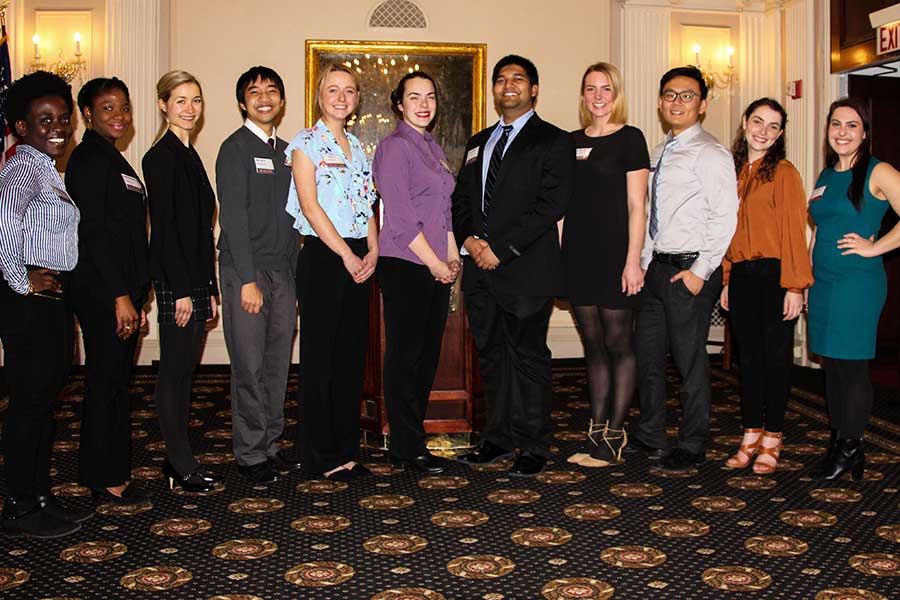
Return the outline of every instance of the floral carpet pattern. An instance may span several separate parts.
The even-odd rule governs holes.
[[[711,442],[705,465],[684,476],[667,476],[642,457],[603,470],[573,466],[564,459],[580,447],[588,421],[584,369],[573,361],[555,365],[552,440],[555,458],[544,473],[531,481],[506,477],[509,462],[474,470],[454,462],[442,476],[419,476],[390,467],[382,450],[363,450],[363,460],[376,476],[348,484],[288,475],[273,484],[252,486],[238,474],[230,451],[230,418],[227,370],[205,371],[196,376],[190,426],[198,459],[225,474],[224,483],[207,495],[174,494],[165,489],[160,468],[164,455],[153,404],[154,374],[144,370],[132,381],[133,476],[158,489],[151,502],[137,507],[96,506],[96,515],[71,537],[46,541],[0,538],[0,597],[7,599],[81,600],[106,599],[277,600],[505,600],[746,598],[840,600],[897,598],[900,587],[900,412],[897,402],[878,402],[866,439],[869,464],[863,481],[814,486],[806,472],[819,459],[829,435],[820,389],[796,389],[788,407],[784,452],[777,473],[765,478],[723,467],[741,439],[736,375],[714,368]],[[56,413],[57,433],[54,449],[54,492],[76,506],[92,506],[88,491],[75,483],[83,378],[75,374]],[[678,419],[677,376],[670,371],[670,419]],[[292,373],[289,398],[300,382]],[[287,414],[294,417],[297,404],[288,401]],[[289,419],[287,440],[297,422]]]

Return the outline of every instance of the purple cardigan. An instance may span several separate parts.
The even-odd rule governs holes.
[[[379,255],[400,258],[418,264],[424,264],[407,246],[421,231],[438,257],[446,260],[448,251],[447,232],[452,231],[451,196],[456,180],[448,169],[445,154],[429,132],[421,134],[403,121],[399,121],[395,130],[379,143],[373,162],[373,173],[377,189],[381,197],[383,209],[383,225],[379,235]]]

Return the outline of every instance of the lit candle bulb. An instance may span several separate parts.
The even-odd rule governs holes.
[[[700,63],[699,55],[701,48],[699,44],[698,44],[694,44],[692,48],[692,49],[695,54],[695,64],[699,69]]]
[[[728,57],[728,61],[729,67],[733,67],[733,56],[735,51],[733,47],[732,46],[728,46],[726,52]]]
[[[33,34],[32,40],[34,47],[34,58],[39,60],[40,56],[39,48],[40,38],[38,34]]]
[[[81,56],[81,36],[79,32],[75,32],[73,38],[74,36],[75,48],[75,56]]]

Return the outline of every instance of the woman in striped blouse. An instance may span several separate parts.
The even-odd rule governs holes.
[[[73,103],[70,85],[57,76],[40,70],[16,81],[6,90],[5,104],[7,123],[19,142],[17,150],[0,174],[0,336],[3,345],[5,369],[10,388],[9,406],[5,421],[4,438],[7,495],[2,514],[2,529],[11,537],[54,538],[74,533],[93,511],[68,509],[50,492],[50,459],[54,428],[51,409],[67,376],[72,357],[73,320],[65,301],[69,274],[78,260],[77,231],[80,216],[54,164],[64,154],[71,138]]]

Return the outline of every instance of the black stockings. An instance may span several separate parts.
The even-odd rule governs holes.
[[[872,408],[874,391],[869,378],[868,360],[836,359],[824,357],[823,362],[825,374],[826,396],[831,428],[837,430],[839,439],[852,438],[862,438]]]
[[[583,341],[593,422],[602,423],[609,419],[609,429],[622,429],[634,395],[636,379],[636,363],[633,345],[634,311],[627,309],[610,309],[593,306],[575,306],[573,311]]]

